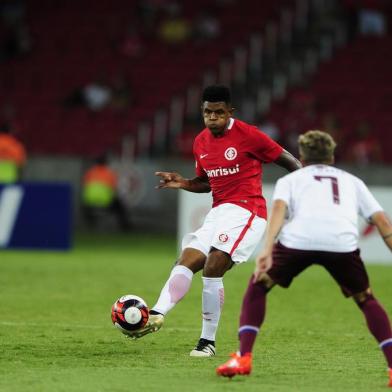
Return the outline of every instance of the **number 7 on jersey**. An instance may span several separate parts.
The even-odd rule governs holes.
[[[315,179],[321,182],[322,180],[327,179],[325,180],[330,180],[331,182],[332,189],[333,201],[336,204],[340,204],[339,188],[338,184],[338,180],[336,177],[332,176],[314,176]]]

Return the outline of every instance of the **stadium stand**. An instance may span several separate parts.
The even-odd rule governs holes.
[[[115,3],[108,1],[40,1],[39,8],[33,0],[27,0],[25,10],[25,22],[30,32],[32,43],[32,50],[24,56],[9,59],[0,63],[0,71],[3,80],[0,89],[0,106],[9,103],[15,106],[16,114],[20,127],[20,134],[32,154],[59,154],[93,156],[109,148],[118,147],[123,136],[129,134],[134,135],[138,124],[143,121],[150,121],[158,108],[167,108],[173,96],[184,91],[192,82],[200,84],[203,72],[212,67],[217,67],[221,58],[230,54],[234,47],[247,39],[251,31],[262,28],[265,21],[274,16],[282,4],[292,4],[294,1],[277,1],[267,5],[252,1],[216,2],[213,12],[221,22],[221,36],[201,44],[192,40],[176,48],[166,46],[141,24],[140,2],[120,0]],[[64,107],[64,101],[70,94],[81,89],[103,74],[108,86],[119,74],[123,74],[129,84],[133,100],[127,109],[117,110],[108,105],[100,111],[92,112],[82,107]],[[128,26],[135,26],[140,32],[137,43],[141,54],[129,57],[120,48]],[[211,2],[203,0],[198,2],[181,1],[183,17],[191,23],[195,20],[201,8],[211,9]],[[164,12],[159,11],[156,27]],[[236,28],[241,23],[241,29]]]
[[[389,109],[392,97],[392,79],[390,71],[392,67],[392,58],[390,50],[392,43],[391,36],[384,37],[358,37],[346,47],[337,51],[331,60],[320,64],[318,71],[306,89],[312,93],[318,109],[310,122],[306,120],[300,110],[295,116],[297,131],[311,127],[318,128],[322,127],[324,115],[333,114],[338,118],[341,133],[340,138],[344,145],[340,155],[346,155],[356,136],[354,131],[361,120],[371,123],[373,136],[380,140],[386,140],[392,123]],[[283,102],[276,103],[271,109],[270,118],[280,126],[283,134],[288,132],[287,115],[289,111],[290,99],[299,91],[291,90]],[[392,162],[392,143],[382,143],[384,162]]]
[[[391,36],[355,36],[346,45],[318,60],[307,87],[285,86],[285,74],[282,83],[263,63],[262,76],[252,74],[252,50],[257,53],[257,33],[263,36],[262,56],[266,57],[277,34],[288,41],[291,31],[301,20],[300,7],[306,17],[308,0],[281,0],[268,3],[248,0],[180,2],[181,17],[192,26],[200,16],[200,10],[205,10],[215,17],[220,31],[217,37],[201,41],[189,36],[182,45],[172,46],[163,43],[157,36],[157,28],[164,19],[168,1],[117,1],[115,5],[109,1],[76,0],[40,1],[39,6],[32,0],[27,0],[20,16],[31,46],[24,53],[0,61],[0,108],[13,107],[11,119],[17,126],[18,134],[32,154],[94,156],[110,149],[118,150],[125,136],[134,138],[135,154],[172,152],[178,148],[184,157],[190,156],[190,142],[196,130],[195,122],[187,123],[187,117],[198,119],[198,95],[203,85],[214,81],[230,83],[239,98],[248,95],[254,106],[266,106],[254,114],[253,106],[248,119],[243,105],[239,112],[249,121],[259,122],[260,113],[278,126],[282,137],[289,145],[291,134],[310,127],[323,127],[325,117],[331,115],[336,117],[344,147],[350,144],[359,121],[368,121],[377,140],[384,138],[391,124],[389,108],[392,97],[391,61]],[[121,77],[125,83],[119,104],[104,104],[100,110],[90,110],[80,103],[69,105],[67,99],[83,96],[83,89],[100,79],[112,94],[113,84]],[[292,103],[297,99],[302,102],[310,90],[314,104],[306,114]],[[391,143],[382,143],[383,159],[387,162],[392,162]],[[1,43],[5,42],[9,33],[3,19],[0,29]],[[265,96],[259,78],[270,78],[270,87]],[[2,109],[1,121],[9,120]],[[278,68],[273,59],[269,68]]]
[[[280,130],[281,138],[288,147],[304,129],[317,128],[325,129],[333,133],[338,142],[338,162],[345,162],[357,164],[380,163],[392,163],[392,144],[387,142],[389,130],[392,124],[389,110],[391,99],[392,77],[390,71],[392,64],[391,48],[392,34],[386,30],[381,33],[377,30],[364,33],[360,15],[362,7],[382,10],[387,25],[392,26],[392,8],[390,3],[380,0],[355,2],[348,0],[341,3],[349,7],[350,13],[345,14],[344,27],[348,40],[345,44],[333,49],[333,54],[318,63],[316,72],[306,78],[306,82],[288,90],[283,99],[274,101],[266,115]]]

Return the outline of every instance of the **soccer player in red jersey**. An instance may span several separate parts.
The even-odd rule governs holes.
[[[310,131],[299,137],[299,151],[304,168],[278,179],[274,192],[272,212],[266,232],[264,249],[257,258],[255,272],[250,281],[242,305],[239,333],[240,347],[239,353],[233,354],[231,359],[216,369],[219,375],[231,377],[238,374],[247,374],[251,373],[252,357],[252,348],[265,315],[267,293],[276,284],[288,288],[294,277],[313,264],[321,265],[326,269],[339,285],[344,295],[353,298],[365,317],[369,330],[378,342],[388,363],[390,376],[389,386],[392,386],[392,332],[389,319],[385,311],[372,293],[369,283],[369,279],[358,249],[358,232],[357,225],[358,213],[375,225],[387,246],[392,250],[392,225],[379,203],[375,199],[366,186],[360,179],[342,170],[333,167],[335,143],[329,134],[319,131]],[[274,245],[275,239],[279,233],[279,241]],[[287,212],[288,220],[284,222]]]
[[[203,318],[201,338],[190,356],[209,357],[215,355],[215,336],[224,300],[223,276],[233,265],[247,261],[262,237],[266,224],[266,203],[262,195],[261,180],[263,163],[274,162],[292,172],[302,166],[299,161],[257,128],[232,117],[233,111],[231,104],[230,90],[224,86],[209,86],[204,90],[202,100],[202,113],[206,128],[195,138],[193,151],[196,162],[196,178],[186,179],[177,173],[167,172],[156,172],[161,179],[158,188],[183,189],[192,192],[200,193],[212,191],[213,205],[201,228],[184,236],[182,244],[182,252],[165,285],[156,304],[152,308],[148,324],[133,336],[137,338],[161,328],[164,315],[174,307],[188,292],[194,274],[202,270],[203,274],[202,310]]]

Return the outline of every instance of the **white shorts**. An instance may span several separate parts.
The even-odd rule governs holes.
[[[225,203],[211,209],[207,215],[202,226],[195,232],[186,234],[182,241],[182,249],[189,248],[193,248],[199,250],[207,256],[212,246],[213,247],[227,253],[231,256],[233,262],[240,263],[247,261],[250,257],[261,240],[265,230],[266,224],[266,220],[239,206],[229,203]]]

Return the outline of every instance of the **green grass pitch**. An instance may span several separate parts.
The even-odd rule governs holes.
[[[225,276],[226,301],[217,338],[217,356],[209,359],[189,358],[189,352],[199,338],[201,322],[201,277],[196,275],[189,295],[167,316],[163,330],[136,341],[127,340],[111,323],[110,310],[112,303],[123,294],[137,294],[153,305],[176,257],[175,238],[137,235],[119,236],[99,235],[78,237],[74,250],[67,253],[6,251],[0,252],[0,391],[95,391],[287,391],[385,391],[387,380],[386,365],[376,342],[368,332],[361,314],[351,300],[344,299],[336,285],[321,268],[315,267],[307,271],[287,291],[276,287],[269,296],[266,320],[255,349],[253,374],[248,377],[237,377],[231,380],[218,378],[215,374],[215,367],[227,359],[229,353],[236,350],[238,319],[241,300],[253,267],[253,262],[235,268]],[[374,292],[392,317],[392,268],[388,266],[368,266]]]

